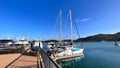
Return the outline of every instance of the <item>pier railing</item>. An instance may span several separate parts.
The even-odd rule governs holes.
[[[40,48],[40,52],[42,59],[43,65],[44,63],[44,68],[61,68],[51,57],[46,54],[44,50]]]

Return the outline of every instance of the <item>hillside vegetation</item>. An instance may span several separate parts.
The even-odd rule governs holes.
[[[84,38],[80,38],[74,41],[77,41],[75,42],[84,41],[120,41],[120,32],[113,34],[100,34],[92,36],[89,36]]]

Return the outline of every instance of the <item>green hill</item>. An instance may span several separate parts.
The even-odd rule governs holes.
[[[92,36],[89,36],[84,38],[80,38],[74,41],[77,41],[75,42],[84,41],[92,41],[90,42],[95,41],[116,41],[114,40],[119,41],[120,41],[120,32],[113,34],[100,34]]]

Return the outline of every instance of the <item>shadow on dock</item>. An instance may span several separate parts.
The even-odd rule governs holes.
[[[9,66],[6,68],[37,68],[37,61],[36,56],[24,55],[21,56],[21,57],[14,62]]]
[[[27,51],[22,52],[24,53],[20,53],[22,54],[13,61],[4,68],[38,68],[37,63],[37,53],[35,52],[34,54],[30,53],[26,53]]]

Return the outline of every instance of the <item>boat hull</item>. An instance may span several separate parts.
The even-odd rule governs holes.
[[[70,50],[66,50],[62,52],[58,53],[57,52],[57,56],[61,56],[72,55],[79,54],[83,54],[84,48],[80,48],[80,50],[74,51]]]
[[[78,54],[83,53],[84,49],[85,48],[82,48],[76,51],[73,51],[73,54]]]

